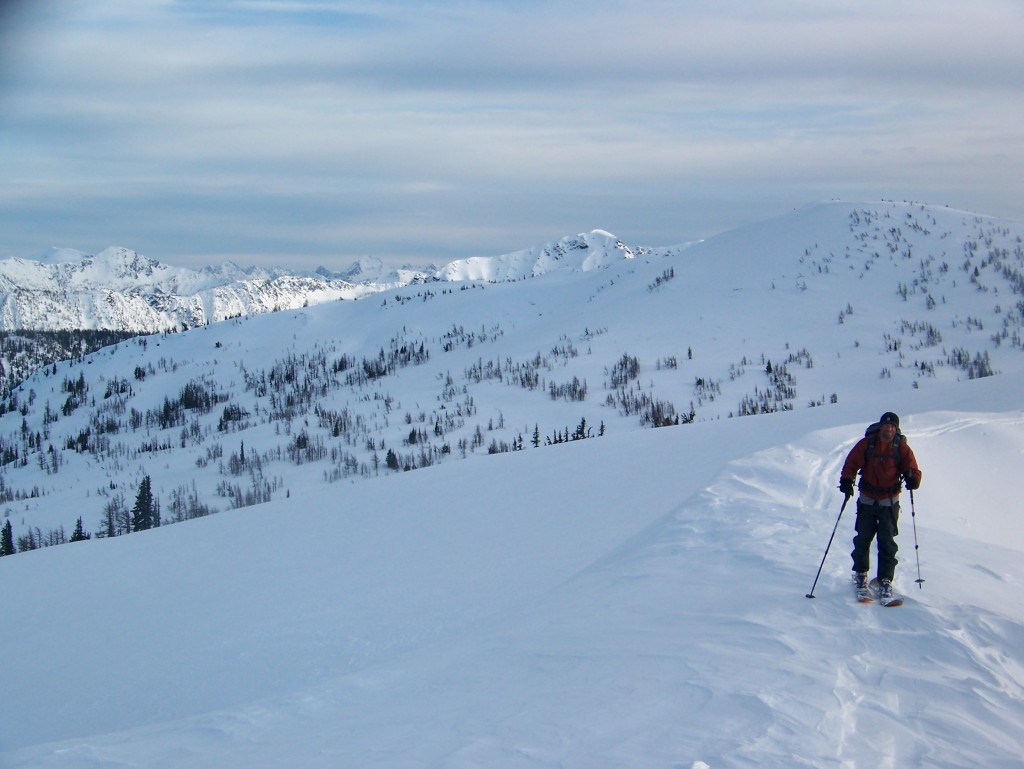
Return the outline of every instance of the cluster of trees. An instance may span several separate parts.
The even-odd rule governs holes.
[[[363,357],[359,364],[355,365],[354,358],[344,356],[334,364],[333,368],[336,373],[346,372],[344,383],[350,387],[361,387],[372,381],[394,374],[398,369],[413,365],[421,365],[429,359],[430,353],[422,339],[418,344],[406,342],[398,338],[393,338],[387,351],[382,347],[376,357],[371,358]]]
[[[568,427],[561,431],[556,431],[544,440],[544,445],[554,445],[593,438],[595,434],[592,426],[588,425],[585,417],[581,417],[580,421],[571,433]],[[541,446],[541,440],[539,426],[535,425],[531,441],[532,446],[537,447]],[[601,420],[596,437],[601,437],[605,435],[606,431],[605,423]],[[523,450],[523,440],[521,434],[517,440],[517,444],[512,450]]]
[[[741,400],[735,415],[744,416],[790,410],[794,408],[793,402],[796,397],[796,379],[789,371],[785,363],[774,364],[769,360],[765,367],[765,374],[769,382],[769,386],[766,390],[756,386],[753,395],[745,395]]]
[[[654,282],[648,286],[648,291],[653,291],[673,279],[674,279],[675,275],[674,267],[670,267],[662,272],[662,274],[656,278]]]
[[[134,504],[129,508],[121,494],[116,494],[108,500],[104,507],[97,536],[102,538],[120,536],[133,532],[146,530],[161,526],[160,502],[153,495],[151,478],[146,474],[139,484]]]
[[[955,348],[947,357],[947,363],[966,372],[970,380],[992,376],[997,372],[993,370],[988,352],[976,353],[972,357],[969,351],[963,348]]]
[[[477,344],[495,340],[504,334],[499,324],[493,325],[489,328],[483,327],[478,331],[468,330],[462,325],[453,325],[452,329],[442,335],[440,340],[442,352],[450,352],[464,345],[468,349]]]
[[[654,428],[684,424],[693,422],[696,417],[695,407],[691,401],[689,413],[679,413],[672,403],[655,397],[638,386],[622,387],[606,395],[605,405],[616,409],[624,416],[637,416],[642,425]]]
[[[147,474],[140,483],[134,504],[130,509],[125,506],[123,497],[116,495],[105,505],[97,537],[112,537],[161,526],[160,503],[153,495],[151,479]],[[45,532],[34,526],[15,540],[10,520],[6,520],[0,532],[0,556],[4,556],[67,543],[90,540],[93,535],[85,529],[83,517],[79,516],[71,536],[67,537],[62,526]]]
[[[624,353],[623,356],[611,367],[609,375],[611,389],[617,389],[625,387],[628,383],[638,378],[640,369],[639,358]]]
[[[33,373],[63,360],[81,360],[87,355],[101,348],[138,336],[136,332],[85,329],[81,330],[38,331],[31,330],[0,331],[0,414],[18,410],[19,404],[14,392],[15,388]]]

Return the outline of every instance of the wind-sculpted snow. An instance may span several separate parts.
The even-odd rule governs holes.
[[[858,427],[847,425],[807,433],[775,417],[649,433],[472,463],[468,470],[451,465],[331,495],[302,493],[295,499],[105,543],[50,549],[33,558],[0,561],[11,617],[26,618],[0,648],[20,664],[9,669],[0,720],[4,727],[4,766],[31,767],[406,766],[475,767],[792,766],[1011,767],[1019,764],[1024,693],[1020,526],[999,549],[965,538],[955,529],[964,512],[941,502],[957,475],[942,457],[965,441],[974,448],[994,429],[1017,453],[989,453],[976,478],[982,500],[964,523],[995,532],[990,511],[1011,500],[996,481],[1015,469],[1024,438],[1019,412],[915,414],[907,423],[927,476],[916,502],[925,587],[918,589],[910,531],[903,532],[899,583],[910,599],[899,611],[857,604],[852,600],[847,553],[852,521],[843,526],[812,602],[804,597],[838,507],[835,472]]]

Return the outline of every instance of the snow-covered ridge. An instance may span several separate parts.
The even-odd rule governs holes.
[[[192,327],[229,318],[363,296],[373,289],[337,278],[290,274],[281,270],[244,269],[230,262],[197,270],[167,265],[126,248],[112,247],[92,256],[68,249],[54,249],[39,259],[14,258],[0,261],[0,329],[110,329],[149,332]]]
[[[0,261],[0,330],[110,329],[149,332],[194,327],[228,318],[301,307],[342,299],[355,299],[377,292],[426,281],[513,281],[557,271],[587,271],[603,268],[647,251],[630,248],[610,233],[596,230],[503,255],[457,260],[440,269],[388,268],[378,258],[364,257],[342,272],[332,273],[322,268],[312,273],[293,273],[279,269],[242,268],[230,262],[197,270],[171,266],[122,247],[110,247],[93,256],[71,249],[53,249],[36,259],[12,258]]]
[[[584,272],[609,266],[625,259],[635,258],[634,251],[613,235],[601,230],[594,230],[589,233],[581,234],[497,257],[475,257],[451,262],[435,274],[436,279],[458,281],[469,280],[506,281],[540,276],[556,270]]]

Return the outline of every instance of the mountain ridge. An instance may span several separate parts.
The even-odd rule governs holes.
[[[310,273],[278,269],[242,268],[230,262],[196,269],[171,266],[122,247],[108,247],[94,256],[70,249],[54,249],[37,259],[11,258],[0,261],[0,330],[32,329],[37,330],[100,329],[146,333],[191,328],[233,317],[290,309],[337,300],[356,299],[393,288],[432,281],[507,281],[535,277],[557,270],[582,271],[601,268],[652,249],[632,249],[609,233],[596,230],[503,255],[456,260],[441,268],[386,267],[378,258],[362,257],[340,273],[320,268]]]
[[[917,203],[884,201],[825,201],[804,205],[791,213],[714,235],[703,241],[656,247],[627,245],[611,233],[598,229],[495,256],[469,257],[452,261],[440,268],[388,267],[376,257],[363,257],[344,270],[333,273],[321,267],[311,272],[296,272],[278,268],[244,268],[230,262],[195,269],[171,266],[123,247],[110,247],[93,256],[70,248],[55,248],[34,259],[16,257],[0,260],[0,330],[45,330],[98,329],[147,333],[190,328],[230,318],[291,309],[332,301],[356,299],[404,286],[430,282],[514,281],[537,277],[556,271],[587,272],[645,255],[664,256],[690,251],[696,256],[717,244],[743,239],[753,227],[767,237],[784,240],[803,232],[802,221],[816,221],[826,211],[853,207],[868,210],[897,206],[908,211],[929,212],[932,221],[966,218],[995,222],[1002,220],[966,211]],[[757,274],[757,265],[736,272],[736,276]]]

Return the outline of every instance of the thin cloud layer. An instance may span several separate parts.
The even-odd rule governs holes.
[[[752,3],[566,2],[184,2],[141,0],[127,3],[21,2],[0,11],[0,154],[5,182],[0,189],[0,256],[28,256],[55,245],[91,250],[123,244],[165,261],[194,265],[230,259],[249,264],[343,267],[362,255],[419,264],[507,251],[598,227],[638,244],[667,245],[702,237],[824,197],[908,198],[1023,219],[1024,51],[1015,37],[1024,26],[1024,8],[1014,2]]]

